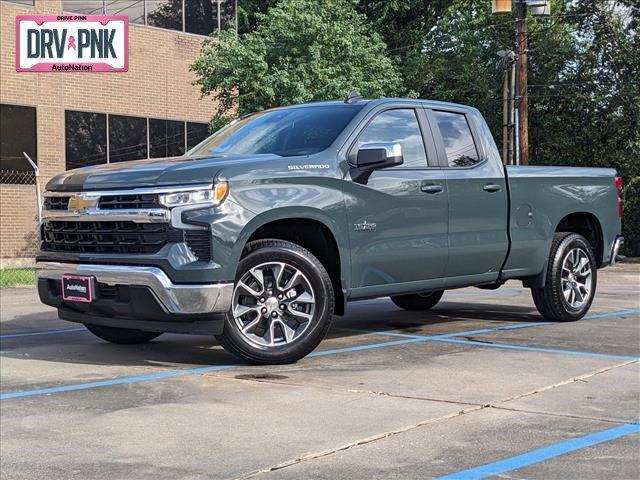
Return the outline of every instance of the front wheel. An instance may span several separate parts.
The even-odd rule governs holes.
[[[440,300],[444,294],[444,290],[417,294],[395,296],[390,296],[391,299],[395,305],[406,310],[427,310],[435,306]]]
[[[321,262],[307,250],[293,243],[279,240],[259,240],[250,244],[238,267],[230,312],[227,314],[223,333],[217,337],[225,349],[240,358],[256,364],[283,364],[295,362],[316,348],[330,327],[335,301],[331,279]]]
[[[578,320],[586,314],[590,307],[595,295],[597,282],[597,264],[590,245],[583,236],[573,233],[556,233],[553,239],[547,269],[545,288],[531,288],[532,296],[537,309],[545,319],[556,321],[573,321]]]
[[[106,341],[117,344],[138,344],[145,343],[163,334],[158,332],[148,332],[139,330],[111,327],[99,325],[87,324],[86,327],[89,331],[98,337]]]

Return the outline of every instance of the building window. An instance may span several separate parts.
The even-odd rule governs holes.
[[[149,119],[149,153],[150,158],[155,158],[179,156],[185,153],[185,122],[156,119]]]
[[[119,14],[120,15],[128,15],[130,23],[143,24],[145,23],[145,0],[108,0],[106,3],[106,14],[113,15]]]
[[[214,32],[231,29],[236,29],[236,22],[237,0],[63,0],[63,11],[82,14],[127,14],[131,23],[142,24],[167,29],[207,36]]]
[[[187,133],[186,137],[187,145],[187,150],[190,150],[209,136],[208,129],[208,124],[204,123],[187,122]]]
[[[208,123],[202,123],[150,118],[75,111],[65,111],[66,157],[66,168],[71,169],[107,163],[151,158],[174,157],[184,155],[187,149],[196,145],[208,136]],[[3,108],[3,139],[6,138],[4,127],[4,105]]]
[[[37,164],[36,108],[30,107],[2,104],[0,108],[0,183],[10,183],[14,184],[27,183],[33,183],[35,179],[35,173],[32,166],[24,156],[23,151]]]
[[[23,5],[34,6],[35,4],[35,0],[4,0],[12,3],[14,3]]]
[[[147,0],[147,24],[151,26],[180,31],[184,31],[183,24],[183,5],[181,1],[171,0]]]
[[[444,145],[449,167],[466,167],[471,166],[479,162],[479,156],[477,152],[471,131],[464,114],[440,111],[433,111]]]
[[[71,169],[100,164],[107,163],[107,123],[105,114],[74,111],[65,111],[65,142],[66,168]]]
[[[104,14],[104,0],[63,0],[62,6],[64,11],[88,15],[93,15]]]
[[[108,121],[109,127],[109,162],[115,162],[144,159],[148,158],[147,120],[141,117],[133,117],[117,115],[109,115]]]

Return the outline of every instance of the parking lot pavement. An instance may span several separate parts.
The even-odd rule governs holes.
[[[39,304],[34,289],[7,289],[0,291],[1,319],[1,419],[0,431],[2,478],[72,478],[76,479],[151,478],[452,478],[640,478],[640,265],[622,264],[599,272],[599,291],[588,317],[577,323],[544,323],[533,307],[529,292],[513,281],[498,290],[462,289],[448,292],[439,305],[429,312],[407,312],[397,309],[388,299],[351,303],[347,316],[337,319],[329,335],[312,355],[296,364],[276,367],[244,366],[223,351],[211,337],[167,335],[143,346],[118,346],[101,342],[78,325],[58,320],[54,311]]]

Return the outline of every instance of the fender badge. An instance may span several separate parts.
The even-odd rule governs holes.
[[[362,223],[358,223],[354,224],[354,230],[357,231],[369,231],[371,232],[376,231],[377,227],[377,223],[368,223],[366,220]]]

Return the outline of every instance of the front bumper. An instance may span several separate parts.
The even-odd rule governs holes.
[[[197,284],[174,284],[162,270],[156,267],[117,265],[74,264],[55,262],[37,262],[36,267],[36,275],[38,279],[60,281],[63,274],[69,274],[93,276],[97,283],[112,286],[131,286],[144,287],[150,290],[161,306],[165,313],[179,315],[221,313],[229,310],[233,291],[233,283]]]

